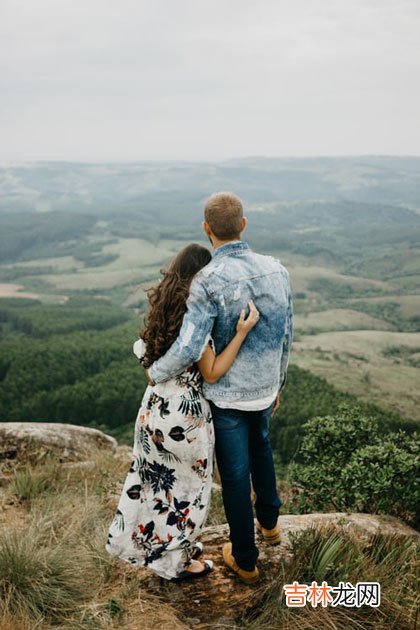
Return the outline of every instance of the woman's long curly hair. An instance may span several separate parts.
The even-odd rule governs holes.
[[[144,367],[148,368],[159,358],[164,355],[178,336],[185,311],[191,282],[196,273],[211,261],[211,254],[208,249],[197,244],[190,244],[178,253],[167,269],[160,270],[163,277],[159,284],[148,290],[149,308],[145,318],[144,328],[139,331],[140,336],[146,343],[146,352],[142,360]]]

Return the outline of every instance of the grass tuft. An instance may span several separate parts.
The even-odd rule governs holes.
[[[291,535],[291,559],[282,565],[282,570],[277,579],[258,592],[251,609],[244,615],[243,626],[249,630],[272,630],[282,628],[289,630],[360,630],[377,630],[381,629],[406,630],[414,628],[419,615],[420,598],[418,569],[420,560],[420,545],[401,536],[376,534],[367,541],[358,539],[342,528],[331,526],[324,528],[313,528]],[[377,608],[365,606],[349,608],[341,606],[324,608],[320,606],[314,607],[308,602],[304,608],[290,608],[286,606],[283,585],[296,581],[302,584],[311,584],[313,580],[319,584],[324,580],[331,586],[338,586],[339,581],[349,582],[355,586],[357,582],[379,582],[381,586],[381,605]]]

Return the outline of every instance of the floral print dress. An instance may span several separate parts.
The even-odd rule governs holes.
[[[205,522],[209,507],[213,472],[214,432],[209,404],[203,397],[201,389],[201,376],[195,363],[179,375],[168,381],[147,387],[136,420],[134,434],[133,459],[126,478],[115,515],[110,525],[107,542],[105,547],[108,552],[132,564],[147,567],[163,578],[170,579],[181,573],[190,562],[193,545]],[[132,348],[139,359],[144,355],[145,347],[143,340],[138,340]]]

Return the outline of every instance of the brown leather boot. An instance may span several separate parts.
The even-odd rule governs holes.
[[[262,527],[258,521],[257,522],[256,527],[257,531],[261,533],[266,543],[272,545],[278,545],[281,541],[280,527],[278,523],[273,529],[267,529]]]
[[[247,571],[240,568],[237,564],[235,559],[232,554],[232,543],[230,542],[223,545],[223,559],[225,563],[231,570],[235,572],[242,581],[247,584],[253,584],[259,581],[259,572],[256,566],[253,571]]]

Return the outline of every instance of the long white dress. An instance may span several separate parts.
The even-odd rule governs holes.
[[[135,565],[145,566],[167,579],[177,576],[189,564],[194,541],[200,533],[208,513],[213,475],[214,431],[209,404],[203,397],[201,387],[202,379],[195,363],[173,379],[146,389],[136,419],[134,434],[133,459],[123,487],[117,510],[111,523],[105,548],[109,553]],[[138,340],[132,348],[139,360],[144,354],[145,348],[143,340]]]

